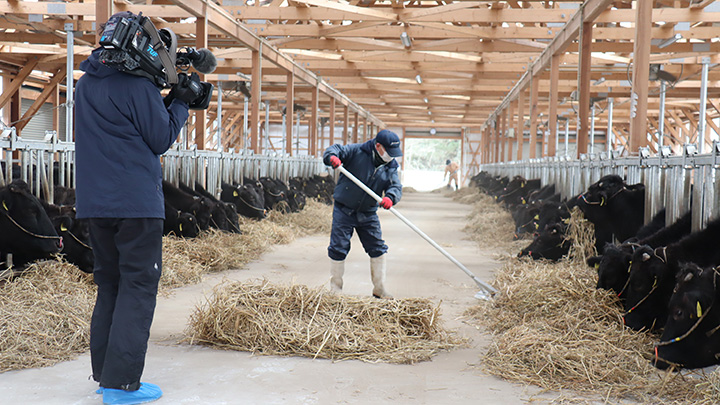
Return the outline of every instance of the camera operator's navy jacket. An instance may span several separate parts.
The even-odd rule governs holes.
[[[340,145],[336,144],[331,146],[324,152],[323,159],[326,165],[330,165],[329,157],[335,155],[341,160],[344,167],[377,194],[381,196],[383,192],[393,201],[393,205],[397,204],[402,196],[402,188],[397,171],[399,165],[394,159],[390,162],[377,168],[374,165],[374,158],[375,140],[371,140],[361,144]],[[354,211],[361,212],[376,212],[379,204],[364,191],[344,175],[340,174],[333,196],[335,201]]]
[[[77,202],[77,216],[83,218],[165,218],[163,198],[161,166],[159,156],[170,148],[188,117],[188,107],[186,103],[176,99],[166,108],[159,90],[150,79],[121,72],[99,62],[97,55],[99,50],[95,50],[87,60],[81,63],[80,67],[85,73],[77,83],[75,94],[75,114]]]

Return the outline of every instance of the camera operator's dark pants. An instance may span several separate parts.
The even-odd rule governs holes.
[[[156,304],[156,297],[162,262],[162,240],[163,220],[155,218],[91,218],[90,223],[90,239],[95,259],[93,275],[98,288],[96,304],[92,315],[90,344],[93,378],[103,387],[133,391],[138,389],[144,366],[150,329]]]

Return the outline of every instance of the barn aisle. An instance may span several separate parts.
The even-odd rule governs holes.
[[[206,276],[203,283],[175,290],[170,297],[160,297],[152,332],[144,380],[158,384],[166,393],[156,404],[252,404],[405,403],[432,404],[525,403],[535,390],[507,383],[483,373],[476,367],[488,341],[485,335],[456,318],[477,301],[472,297],[478,289],[471,279],[389,212],[383,211],[381,215],[385,239],[389,247],[387,289],[398,298],[425,297],[442,302],[442,316],[446,326],[472,338],[470,347],[439,354],[432,361],[412,365],[370,364],[357,361],[333,362],[296,357],[254,356],[244,352],[226,351],[178,343],[192,309],[222,280],[245,280],[265,277],[272,282],[305,284],[311,286],[328,285],[329,265],[326,251],[329,235],[320,235],[299,239],[288,245],[277,246],[247,268]],[[493,270],[500,266],[492,258],[493,252],[479,250],[475,242],[464,240],[463,228],[470,206],[457,203],[438,193],[408,193],[396,208],[484,281],[491,281]],[[90,374],[89,355],[85,353],[76,360],[62,363],[53,367],[4,373],[0,379],[0,402],[32,404],[101,404],[101,397],[93,393],[97,385],[87,378]],[[371,290],[369,261],[355,236],[352,250],[347,260],[345,290],[346,294],[369,295]]]

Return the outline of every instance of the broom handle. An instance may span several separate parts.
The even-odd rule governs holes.
[[[478,286],[486,291],[491,295],[496,294],[497,290],[477,277],[467,268],[416,226],[412,223],[393,207],[392,207],[388,210],[391,212],[414,231],[439,251],[464,272],[475,281]],[[364,191],[379,203],[383,199],[372,190],[341,165],[337,169]]]

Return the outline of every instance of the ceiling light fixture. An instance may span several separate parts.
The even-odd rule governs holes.
[[[418,84],[422,84],[422,79],[420,75],[418,75],[420,74],[416,75],[415,79]]]
[[[401,41],[404,47],[409,48],[411,45],[411,40],[407,33],[408,32],[402,32],[400,36]]]
[[[663,41],[656,46],[659,48],[664,48],[670,45],[683,38],[681,34],[678,33],[671,37]]]
[[[606,78],[604,77],[602,77],[597,80],[593,82],[593,85],[599,85],[605,82],[606,80]]]
[[[426,98],[423,98],[423,100],[425,103],[429,103],[429,102],[428,98],[424,97]]]

